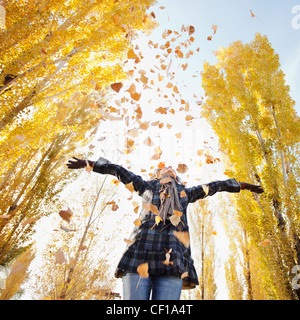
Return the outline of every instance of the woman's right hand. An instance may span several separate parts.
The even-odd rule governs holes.
[[[78,169],[85,168],[87,165],[87,161],[89,165],[89,166],[93,167],[94,163],[93,161],[79,159],[75,157],[72,158],[76,161],[68,160],[67,167],[70,169]]]

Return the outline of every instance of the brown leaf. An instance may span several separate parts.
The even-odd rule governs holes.
[[[160,184],[165,184],[170,182],[171,180],[170,176],[166,176],[168,177],[163,177],[165,178],[160,179]]]
[[[67,221],[69,223],[71,218],[73,215],[73,213],[71,209],[69,208],[65,211],[66,210],[61,210],[59,213],[59,214],[63,220]]]
[[[55,254],[54,257],[55,255],[55,264],[64,264],[62,263],[66,262],[66,258],[62,250],[63,249],[58,249]]]
[[[189,37],[190,36],[195,32],[195,28],[193,26],[189,26],[189,31],[188,29],[189,33]]]
[[[178,226],[181,221],[180,217],[177,215],[173,215],[169,217],[169,219],[173,226],[174,225],[176,227]]]
[[[188,170],[188,166],[184,164],[178,164],[178,165],[177,169],[176,169],[178,173],[184,173]]]
[[[118,93],[121,89],[123,86],[124,85],[120,82],[118,83],[111,84],[111,88]]]
[[[215,35],[218,28],[218,26],[216,25],[212,25],[212,27],[211,27],[213,31],[213,35],[214,33]]]

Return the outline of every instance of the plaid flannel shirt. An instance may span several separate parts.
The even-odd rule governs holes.
[[[197,275],[191,255],[191,250],[190,246],[187,247],[177,239],[173,233],[175,231],[188,231],[187,210],[188,204],[223,191],[232,192],[236,193],[240,191],[240,184],[234,179],[230,179],[223,181],[217,181],[211,182],[205,185],[200,185],[188,188],[181,184],[177,184],[178,196],[182,210],[181,221],[177,227],[167,221],[165,225],[163,222],[155,225],[155,214],[147,210],[145,205],[140,213],[141,222],[141,226],[135,226],[130,239],[133,243],[128,246],[119,263],[115,275],[121,278],[125,272],[137,272],[138,265],[147,262],[149,267],[149,274],[158,275],[172,275],[181,276],[184,272],[188,272],[188,276],[183,278],[183,289],[193,288],[199,284]],[[152,204],[159,209],[160,205],[160,189],[161,185],[158,179],[146,181],[140,176],[135,174],[119,165],[113,164],[101,157],[94,165],[93,171],[103,174],[109,174],[114,176],[124,184],[132,183],[134,189],[142,198],[145,203]],[[163,263],[166,259],[166,254],[171,249],[171,253],[170,263]]]

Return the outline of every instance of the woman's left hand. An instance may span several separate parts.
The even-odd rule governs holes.
[[[264,192],[264,190],[261,186],[257,185],[250,184],[248,183],[240,182],[241,188],[241,190],[248,190],[255,193],[259,193],[259,194]]]

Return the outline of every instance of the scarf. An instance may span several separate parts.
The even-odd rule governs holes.
[[[165,224],[165,222],[168,217],[173,215],[174,210],[181,211],[181,206],[179,201],[177,187],[176,188],[176,183],[173,177],[167,175],[167,176],[162,177],[160,180],[161,185],[160,192],[160,198],[161,204],[158,212],[160,217],[163,221]]]

